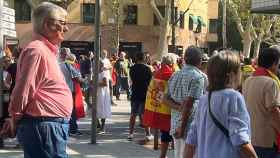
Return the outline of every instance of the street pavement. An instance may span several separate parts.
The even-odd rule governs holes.
[[[155,158],[159,157],[159,150],[156,151],[149,147],[137,144],[138,141],[127,141],[130,108],[130,104],[125,98],[125,96],[121,96],[121,101],[115,101],[119,106],[112,106],[112,113],[113,115],[111,119],[106,120],[107,125],[105,134],[97,134],[97,144],[90,144],[91,132],[90,133],[91,125],[91,117],[89,113],[86,118],[82,119],[78,122],[79,128],[83,134],[82,136],[73,137],[69,137],[67,152],[70,158]],[[7,147],[0,150],[0,158],[23,158],[23,153],[21,149],[14,148],[15,140],[6,140],[5,142]],[[141,140],[144,136],[144,130],[138,126],[138,121],[136,124],[135,140]],[[168,158],[173,158],[173,151],[169,149],[168,154]],[[148,144],[152,144],[151,142]]]

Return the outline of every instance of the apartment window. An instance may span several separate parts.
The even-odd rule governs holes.
[[[174,9],[174,13],[175,21],[173,22],[176,22],[177,21],[179,17],[178,16],[178,9],[176,6]],[[171,17],[172,13],[170,11],[170,24],[172,24],[172,15]],[[175,26],[179,26],[179,22],[178,21],[175,25]]]
[[[127,5],[127,15],[125,20],[125,24],[137,24],[137,10],[138,12],[137,6],[133,5],[129,5],[128,7]]]
[[[212,33],[217,33],[218,27],[218,19],[209,19],[209,32]]]
[[[157,7],[163,18],[165,18],[165,8],[166,10],[165,6],[157,6]],[[178,18],[178,9],[179,8],[175,7],[175,22]],[[159,22],[155,14],[154,15],[154,25],[159,25]],[[170,11],[170,24],[172,24],[171,13]],[[178,22],[176,25],[179,26]]]
[[[82,5],[82,11],[83,15],[82,13],[83,19],[83,23],[94,23],[95,19],[94,20],[95,16],[95,4],[91,3],[85,3],[83,4]]]
[[[30,21],[31,19],[31,8],[26,1],[22,0],[15,0],[15,17],[16,21]]]
[[[165,6],[157,6],[158,9],[162,16],[163,17],[165,17]],[[159,23],[158,19],[156,15],[154,15],[154,25],[159,25]]]
[[[190,14],[189,17],[189,30],[193,30],[194,22],[194,16]]]
[[[180,28],[184,29],[185,25],[185,19],[184,12],[182,11],[180,11],[180,17],[179,24]]]

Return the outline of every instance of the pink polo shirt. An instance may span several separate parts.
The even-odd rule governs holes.
[[[21,54],[18,62],[16,80],[16,84],[14,89],[12,93],[10,105],[9,110],[10,115],[17,118],[21,118],[25,114],[37,117],[47,116],[48,117],[63,117],[70,118],[72,110],[73,105],[72,94],[66,83],[63,75],[60,69],[58,62],[57,54],[58,50],[58,46],[52,44],[45,38],[39,35],[34,35],[33,41],[28,44]]]

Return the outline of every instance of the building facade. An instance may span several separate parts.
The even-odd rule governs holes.
[[[114,43],[116,39],[112,38],[114,35],[118,37],[119,46],[121,49],[130,51],[137,50],[148,52],[152,55],[154,54],[160,33],[158,23],[150,5],[150,0],[112,0],[108,1],[102,1],[101,11],[101,47],[112,52],[116,52]],[[214,44],[217,43],[218,7],[218,0],[196,0],[191,4],[188,12],[183,14],[186,9],[188,8],[190,1],[180,0],[175,3],[175,16],[178,21],[176,25],[176,34],[175,38],[178,51],[182,51],[190,45],[195,45],[206,50]],[[95,0],[70,0],[66,1],[58,0],[48,0],[66,8],[69,14],[68,19],[70,30],[66,35],[66,41],[94,41],[95,36],[94,29]],[[28,3],[24,0],[5,0],[9,7],[16,9],[16,22],[17,34],[20,44],[22,47],[32,39],[32,27],[30,22],[32,9]],[[163,0],[156,0],[160,12],[164,15],[165,7],[163,4]],[[35,5],[41,1],[39,0],[33,0]],[[115,35],[116,29],[117,29],[119,34]],[[117,4],[111,4],[115,1]],[[116,13],[116,5],[118,10]],[[117,12],[119,16],[115,16]]]

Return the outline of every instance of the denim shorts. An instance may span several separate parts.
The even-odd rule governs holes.
[[[144,109],[145,103],[144,102],[136,101],[131,101],[131,114],[138,115],[144,114]]]
[[[167,143],[171,142],[173,138],[172,137],[169,133],[170,132],[162,131],[161,129],[161,142],[166,142]]]

